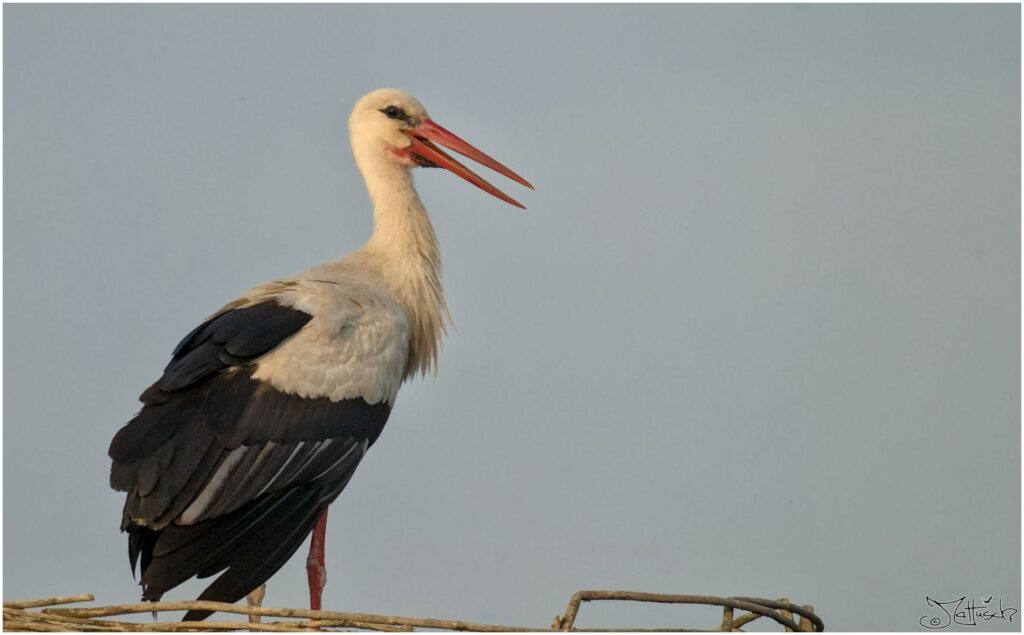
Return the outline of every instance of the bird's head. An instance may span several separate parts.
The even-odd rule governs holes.
[[[350,138],[357,161],[365,171],[368,163],[397,165],[409,170],[413,167],[442,167],[506,202],[522,208],[522,205],[496,188],[437,146],[447,147],[531,189],[532,185],[508,168],[431,120],[424,106],[414,97],[398,89],[379,89],[366,95],[357,102],[349,119]]]

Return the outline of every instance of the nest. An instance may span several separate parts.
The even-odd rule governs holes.
[[[745,597],[722,597],[597,590],[578,592],[572,596],[564,614],[557,616],[549,628],[544,628],[482,624],[456,620],[391,616],[333,611],[258,607],[206,601],[152,602],[96,607],[62,607],[67,604],[95,601],[93,595],[85,595],[5,602],[3,624],[4,631],[94,631],[117,632],[154,631],[169,632],[192,631],[274,631],[291,632],[341,630],[392,631],[412,631],[418,629],[483,632],[596,631],[681,631],[698,632],[741,631],[743,626],[762,618],[772,620],[788,631],[823,632],[824,624],[810,606],[796,605],[785,599],[775,600]],[[677,627],[653,629],[576,629],[574,625],[582,604],[589,601],[627,601],[702,605],[722,607],[722,622],[709,628],[685,628]],[[191,610],[194,609],[248,616],[248,621],[213,621],[193,622],[159,621],[156,616],[162,612]],[[141,613],[153,613],[155,622],[145,623],[106,618],[122,617]],[[265,621],[269,618],[286,618],[285,620]]]

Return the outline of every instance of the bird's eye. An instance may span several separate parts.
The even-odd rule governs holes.
[[[393,105],[390,105],[380,111],[391,119],[398,120],[404,120],[409,118],[404,111],[400,107]]]

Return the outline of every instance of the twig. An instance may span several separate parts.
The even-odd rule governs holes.
[[[83,594],[71,596],[58,596],[49,598],[33,600],[8,601],[3,603],[3,608],[32,608],[82,602],[94,601],[95,597],[91,594]]]
[[[786,618],[792,620],[793,616],[792,612],[784,608],[781,610],[781,614]],[[794,632],[799,629],[799,624],[795,629],[787,626],[785,630],[788,632]],[[781,598],[781,601],[788,604],[789,602],[788,598]]]
[[[809,632],[813,630],[812,622],[809,618],[802,614],[800,615],[799,625],[802,631]],[[805,605],[803,608],[807,610],[809,613],[813,614],[813,607],[809,605]]]
[[[753,613],[746,613],[734,619],[733,626],[733,630],[739,630],[748,624],[762,617],[762,615]]]

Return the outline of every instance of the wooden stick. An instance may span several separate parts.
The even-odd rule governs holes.
[[[313,628],[330,627],[345,627],[386,632],[410,632],[414,629],[410,626],[403,626],[346,620],[314,620],[307,623]]]
[[[782,615],[788,619],[792,620],[793,614],[789,611],[785,609],[781,610]],[[796,629],[792,629],[787,626],[785,629],[786,632],[793,632],[799,629],[799,623]],[[788,598],[781,598],[779,602],[784,602],[788,604],[789,602]]]
[[[625,591],[579,591],[571,598],[564,616],[556,621],[562,631],[572,630],[581,602],[599,600],[621,600],[645,602],[714,605],[739,609],[769,617],[785,627],[795,630],[799,628],[796,622],[772,610],[774,608],[784,608],[798,614],[805,610],[801,607],[796,607],[790,603],[749,598],[724,598],[709,596],[666,594]]]
[[[22,600],[8,601],[3,603],[3,608],[32,608],[82,602],[94,601],[95,597],[91,593],[71,596],[58,596],[44,599],[30,600]]]
[[[732,632],[733,630],[734,609],[731,607],[723,607],[723,617],[721,627],[722,632]]]
[[[733,626],[733,630],[740,630],[744,626],[762,617],[762,615],[753,613],[744,613],[744,614],[734,619]]]
[[[810,632],[814,630],[813,624],[811,620],[807,617],[805,615],[801,614],[799,622],[799,625],[802,631],[806,632]],[[809,605],[805,605],[803,608],[807,610],[809,613],[813,614],[813,607]]]

